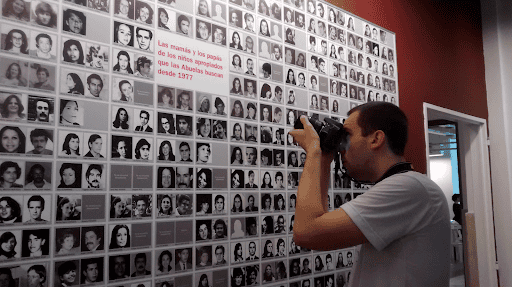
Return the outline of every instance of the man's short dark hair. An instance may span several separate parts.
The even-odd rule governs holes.
[[[223,253],[225,253],[225,249],[224,246],[220,245],[216,247],[215,250],[216,253],[216,250],[221,249]]]
[[[89,177],[91,171],[95,169],[99,171],[100,175],[102,174],[102,166],[98,164],[90,164],[86,172],[86,178]]]
[[[355,112],[359,112],[359,115],[357,123],[362,129],[362,136],[367,136],[371,133],[378,130],[382,130],[386,136],[387,142],[389,147],[393,153],[399,156],[403,156],[408,137],[408,121],[404,112],[399,108],[393,104],[385,102],[370,102],[353,108],[346,114],[350,115]]]
[[[186,146],[190,149],[190,147],[188,143],[189,142],[181,142],[179,146],[179,149],[181,149],[181,147]]]
[[[92,79],[94,79],[99,80],[101,84],[100,84],[102,88],[103,86],[103,80],[101,78],[98,74],[92,74],[87,77],[87,84],[90,85]]]
[[[224,102],[218,97],[215,99],[215,104],[216,108],[218,105],[223,104],[224,106]]]
[[[50,46],[53,46],[53,41],[49,35],[44,33],[43,33],[36,35],[36,46],[38,46],[38,43],[41,38],[45,38],[49,39]]]
[[[271,73],[271,65],[268,63],[264,63],[262,67],[263,71],[265,71],[269,73]]]
[[[217,194],[214,200],[215,203],[219,198],[222,198],[224,202],[225,199],[224,196],[223,196],[219,194],[218,196]]]
[[[41,284],[45,282],[46,282],[47,275],[46,274],[46,269],[43,265],[37,264],[36,265],[32,265],[27,271],[28,274],[31,271],[33,271],[37,273],[41,279]],[[43,284],[42,286],[44,286]]]
[[[281,178],[284,178],[282,172],[281,171],[277,171],[275,175],[276,180],[278,176],[281,176]]]
[[[251,176],[251,174],[254,174],[254,171],[253,170],[249,170],[248,175]]]
[[[181,194],[180,196],[179,194],[178,201],[177,200],[178,204],[180,204],[184,201],[186,200],[190,202],[191,200],[189,196],[185,194]]]
[[[48,78],[50,75],[49,70],[43,67],[39,67],[36,72],[36,75],[40,73],[40,72],[44,72]]]
[[[141,116],[143,115],[141,114],[146,114],[148,118],[149,121],[150,116],[149,112],[144,110],[141,110],[140,115]]]
[[[184,15],[180,15],[178,18],[178,25],[181,26],[182,22],[185,21],[189,22],[190,24],[190,21],[188,17]],[[181,30],[181,27],[178,28]]]
[[[27,207],[30,207],[30,203],[33,201],[37,201],[41,203],[41,210],[44,210],[45,202],[44,198],[42,196],[38,195],[34,195],[29,198],[27,203]]]
[[[88,142],[89,145],[96,141],[97,139],[101,139],[101,136],[97,134],[93,134],[89,137]]]
[[[138,258],[141,258],[145,260],[145,262],[147,262],[147,258],[145,253],[137,253],[134,259],[134,262],[136,262]]]
[[[72,261],[68,261],[63,263],[58,267],[58,273],[59,277],[61,277],[65,274],[69,272],[75,270],[76,272],[76,266],[74,262]]]
[[[48,132],[46,130],[42,129],[35,129],[30,132],[30,140],[32,141],[34,138],[43,136],[44,137],[47,142],[49,138]]]
[[[136,35],[140,34],[139,33],[139,31],[144,31],[149,32],[150,41],[152,39],[153,35],[152,31],[144,28],[138,27],[136,29]],[[143,3],[142,1],[141,3]]]

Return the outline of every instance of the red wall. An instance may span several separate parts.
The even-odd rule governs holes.
[[[368,0],[364,1],[350,0],[327,0],[331,3],[366,20],[396,33],[398,84],[400,106],[408,116],[410,125],[408,146],[406,150],[406,159],[412,162],[417,171],[426,173],[425,135],[423,119],[423,101],[449,109],[482,118],[488,119],[485,78],[480,5],[479,1],[389,0]]]

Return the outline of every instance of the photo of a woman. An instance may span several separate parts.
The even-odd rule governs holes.
[[[169,18],[167,11],[163,8],[158,8],[158,27],[161,28],[168,30],[170,30],[170,29],[167,25]]]
[[[158,87],[159,90],[158,95],[158,106],[164,108],[174,108],[174,97],[173,93],[171,89],[166,87]]]
[[[112,196],[111,202],[110,213],[110,217],[111,219],[122,218],[130,218],[131,216],[131,210],[127,208],[126,203],[121,197],[117,196]]]
[[[157,274],[170,274],[173,268],[172,267],[172,259],[173,257],[171,252],[167,250],[163,250],[160,254],[158,258],[158,265]],[[163,283],[162,286],[163,287]]]
[[[170,195],[164,194],[161,199],[160,206],[158,210],[158,216],[168,216],[172,215],[173,211],[173,209],[172,200]],[[173,256],[169,257],[172,258],[172,257]]]
[[[0,166],[0,190],[3,189],[8,189],[21,188],[24,186],[21,184],[16,183],[16,181],[20,178],[21,174],[21,169],[18,164],[18,163],[11,161],[4,161]]]
[[[132,83],[129,82],[131,81],[125,80],[120,80],[118,86],[119,90],[118,94],[119,96],[118,100],[120,101],[127,102],[133,102],[133,95],[134,91]]]
[[[131,67],[131,59],[129,54],[125,51],[119,51],[117,55],[117,63],[113,66],[113,71],[125,74],[133,74],[133,71]]]
[[[119,129],[128,130],[129,128],[129,116],[127,110],[123,108],[119,108],[117,111],[113,125],[114,128]]]
[[[65,125],[77,126],[81,125],[77,122],[78,120],[78,115],[79,109],[78,102],[73,100],[67,100],[61,99],[60,102],[60,124]]]
[[[232,83],[232,89],[230,91],[231,94],[242,96],[243,95],[243,91],[241,87],[241,82],[239,78],[234,78],[233,82]]]
[[[70,39],[66,41],[65,41],[63,45],[63,54],[62,52],[64,62],[77,64],[84,65],[84,53],[82,45],[78,40]]]
[[[3,48],[6,51],[18,54],[28,54],[28,40],[26,35],[25,32],[19,29],[13,29],[8,32],[8,33],[5,38]]]
[[[171,143],[167,140],[165,140],[160,144],[159,151],[158,160],[165,161],[175,161],[175,157]]]
[[[17,246],[17,241],[15,236],[12,232],[8,231],[5,231],[0,237],[0,261],[4,261],[8,259],[13,259],[11,258],[19,257],[19,255],[17,256],[16,257],[17,253],[15,250],[16,244]]]
[[[80,152],[79,148],[80,144],[80,140],[77,134],[73,133],[70,133],[66,135],[63,145],[62,149],[63,155],[72,156],[80,156]]]
[[[68,73],[66,79],[66,86],[68,89],[67,93],[69,94],[76,95],[84,95],[84,87],[81,79],[79,75],[75,73]]]
[[[12,62],[7,68],[5,74],[5,76],[2,76],[0,80],[0,84],[12,86],[21,86],[26,87],[28,82],[26,78],[22,75],[22,70],[21,65],[16,62]]]
[[[241,38],[239,33],[235,31],[232,35],[232,39],[230,45],[230,47],[235,49],[242,50],[243,50],[243,48],[241,44]]]
[[[151,145],[147,140],[143,138],[138,141],[135,148],[135,159],[145,160],[149,160],[150,158],[150,151]]]
[[[39,25],[50,28],[56,28],[57,26],[57,14],[51,5],[46,2],[42,1],[40,1],[36,6],[34,10],[35,16],[36,17],[31,20],[34,22]]]
[[[1,111],[0,110],[1,119],[12,120],[16,120],[25,119],[25,114],[23,113],[24,109],[25,109],[19,96],[19,95],[15,94],[11,94],[6,98],[2,104]]]
[[[22,211],[20,205],[16,200],[9,196],[4,196],[0,198],[0,210],[3,210],[0,214],[0,223],[14,223],[21,222],[22,220]]]
[[[231,158],[231,164],[234,165],[243,165],[243,155],[242,151],[240,147],[234,147],[232,151]]]
[[[109,249],[117,249],[130,247],[130,231],[128,226],[126,225],[116,225],[113,229],[111,233]]]
[[[7,18],[16,20],[21,21],[28,22],[29,20],[30,2],[26,2],[22,0],[6,0],[4,6],[3,4],[3,8],[2,15]]]
[[[21,154],[25,153],[25,143],[26,139],[24,134],[19,127],[9,126],[4,126],[0,131],[0,136],[1,142],[0,149],[0,153],[21,153]]]
[[[59,171],[60,179],[60,183],[58,187],[59,188],[79,188],[81,187],[82,175],[82,166],[81,164],[69,163],[63,163]]]
[[[72,202],[68,197],[64,196],[57,196],[57,212],[56,217],[57,221],[74,220],[80,220],[81,216],[80,206],[76,206],[75,201]]]
[[[133,26],[126,24],[118,22],[114,22],[114,43],[120,44],[120,45],[133,47],[133,34],[134,36],[133,30],[134,30]]]

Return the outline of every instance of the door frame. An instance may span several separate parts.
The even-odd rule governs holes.
[[[458,123],[458,143],[460,155],[459,162],[461,188],[464,210],[462,212],[474,217],[474,231],[471,233],[472,226],[468,226],[465,220],[464,227],[468,236],[474,235],[474,239],[467,242],[476,242],[476,246],[464,246],[466,282],[466,286],[485,286],[494,287],[498,286],[494,231],[492,199],[490,173],[490,167],[486,120],[423,102],[423,108],[427,170],[427,174],[430,178],[429,171],[430,167],[428,125],[428,120],[444,119]]]

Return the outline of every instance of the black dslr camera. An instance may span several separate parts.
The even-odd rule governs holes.
[[[312,117],[308,117],[310,122],[318,134],[320,138],[320,142],[321,150],[325,152],[338,152],[342,151],[346,149],[348,144],[348,134],[343,127],[343,124],[336,121],[336,120],[329,118],[325,118],[323,122],[317,119]],[[300,118],[295,121],[294,128],[297,129],[305,129],[300,119]]]

